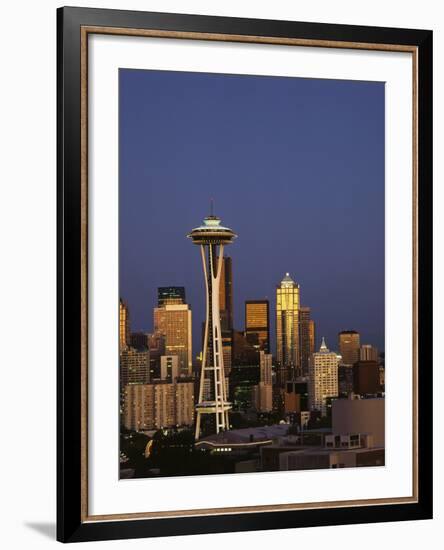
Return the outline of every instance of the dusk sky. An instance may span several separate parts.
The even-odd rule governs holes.
[[[185,235],[209,214],[210,198],[214,198],[215,214],[239,236],[226,250],[233,260],[234,328],[244,329],[244,300],[268,298],[270,302],[272,350],[275,354],[275,288],[287,271],[300,286],[302,305],[310,306],[316,324],[317,346],[324,335],[330,349],[337,350],[337,332],[350,328],[361,332],[361,343],[371,343],[384,351],[384,83],[120,69],[120,154],[120,198],[119,209],[120,253],[120,295],[129,305],[131,329],[152,331],[158,286],[184,286],[193,314],[193,357],[200,353],[201,326],[205,313],[204,282],[199,250]]]

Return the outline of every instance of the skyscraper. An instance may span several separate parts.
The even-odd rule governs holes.
[[[259,350],[269,353],[270,349],[270,337],[269,314],[269,301],[265,299],[261,300],[247,300],[245,303],[245,334],[248,341],[253,342],[253,336],[259,346]]]
[[[379,393],[381,390],[381,386],[379,365],[377,361],[369,360],[360,360],[353,365],[353,392],[359,395],[371,395]]]
[[[149,382],[150,378],[150,359],[148,350],[140,351],[131,347],[127,347],[120,351],[120,376],[121,386],[122,390],[125,385],[134,384],[145,384]]]
[[[258,386],[256,386],[256,396],[255,403],[257,411],[266,412],[271,412],[273,407],[272,390],[272,355],[264,352],[265,351],[260,351],[260,378]]]
[[[154,310],[154,331],[164,336],[165,342],[165,355],[177,355],[179,358],[179,365],[180,373],[189,376],[192,371],[192,314],[191,310],[187,304],[167,304]]]
[[[149,334],[145,332],[141,331],[137,332],[132,332],[130,335],[130,343],[131,347],[133,347],[139,350],[148,349],[149,347],[148,343],[149,339]]]
[[[186,304],[185,292],[185,288],[183,287],[169,286],[171,287],[158,287],[158,308],[168,304]]]
[[[368,344],[365,344],[361,346],[360,351],[360,361],[372,361],[379,362],[379,357],[378,350],[377,348],[373,346]]]
[[[349,330],[340,332],[338,336],[338,341],[339,353],[342,357],[341,364],[353,365],[355,363],[359,360],[360,348],[360,336],[358,332],[353,330]]]
[[[298,284],[293,281],[287,272],[285,276],[277,287],[276,292],[276,338],[277,350],[276,357],[278,362],[284,367],[289,367],[295,370],[300,369],[300,346],[299,323],[300,295],[300,288]]]
[[[130,337],[129,314],[128,306],[126,304],[122,299],[120,299],[119,306],[119,350],[126,348],[129,344]]]
[[[309,362],[310,355],[315,352],[315,326],[314,322],[311,318],[311,311],[309,307],[304,307],[300,306],[300,341],[301,363],[302,376],[308,376]]]
[[[199,438],[201,431],[201,422],[203,414],[213,419],[216,433],[229,429],[229,423],[228,412],[232,406],[227,399],[227,389],[224,368],[220,308],[219,304],[220,294],[220,284],[223,260],[224,245],[230,244],[236,236],[232,230],[221,225],[221,218],[211,215],[205,218],[202,225],[192,230],[188,237],[200,248],[206,288],[206,302],[207,306],[203,352],[198,401],[196,408],[197,414],[195,436]],[[205,382],[206,378],[210,380],[210,394],[204,398]]]
[[[123,411],[122,418],[124,426],[128,429],[139,431],[180,426],[191,426],[194,421],[194,382],[190,379],[185,378],[172,382],[165,380],[156,380],[148,384],[127,385],[124,389]]]
[[[172,355],[161,355],[161,379],[166,380],[173,382],[178,378],[179,374],[179,360],[178,356]]]
[[[219,302],[222,333],[231,332],[233,325],[233,294],[232,265],[232,260],[229,256],[224,256],[222,262],[219,291]]]
[[[232,264],[232,259],[227,256],[223,256],[222,263],[219,291],[219,298],[220,316],[222,340],[222,346],[225,376],[229,376],[232,364],[233,344],[233,287]]]
[[[327,348],[324,338],[322,338],[322,343],[318,352],[312,354],[309,361],[309,406],[311,410],[319,410],[324,417],[327,412],[327,399],[338,395],[338,357],[336,353],[332,352]]]

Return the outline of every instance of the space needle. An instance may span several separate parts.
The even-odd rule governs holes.
[[[211,415],[215,424],[216,433],[229,429],[229,419],[228,414],[232,404],[228,402],[224,368],[220,318],[219,293],[224,246],[231,244],[237,236],[232,230],[221,225],[221,219],[213,214],[213,205],[211,205],[211,214],[203,220],[203,224],[191,231],[187,236],[195,244],[200,246],[206,289],[206,317],[198,401],[196,408],[197,414],[195,436],[196,440],[200,438],[202,415]]]

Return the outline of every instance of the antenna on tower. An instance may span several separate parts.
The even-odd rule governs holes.
[[[212,198],[210,198],[210,214],[213,218],[214,214],[214,199]]]

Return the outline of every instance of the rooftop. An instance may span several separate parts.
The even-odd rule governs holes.
[[[192,239],[195,244],[205,244],[210,242],[216,244],[228,244],[238,236],[229,228],[221,225],[221,219],[213,214],[204,218],[202,225],[195,228],[186,236]]]

